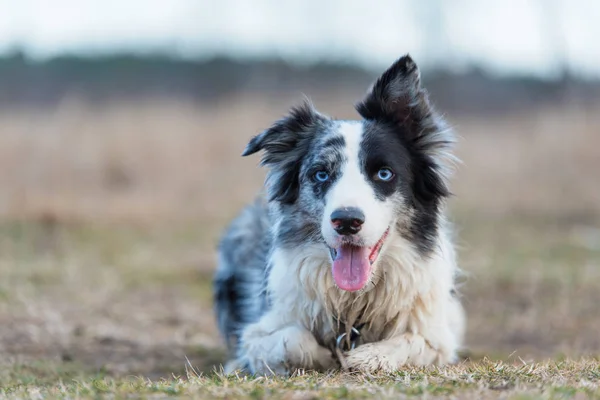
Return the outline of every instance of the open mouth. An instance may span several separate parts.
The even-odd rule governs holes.
[[[337,248],[330,248],[331,256],[333,261],[332,268],[333,277],[336,284],[340,289],[348,291],[357,291],[362,289],[369,281],[372,266],[378,257],[389,232],[389,227],[376,244],[371,247],[363,247],[350,244],[342,244]]]

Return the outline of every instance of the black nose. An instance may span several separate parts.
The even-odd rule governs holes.
[[[365,220],[364,214],[360,209],[353,207],[343,208],[335,210],[331,215],[331,222],[334,229],[339,235],[351,235],[359,232]]]

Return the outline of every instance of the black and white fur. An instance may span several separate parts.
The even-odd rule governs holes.
[[[219,262],[215,277],[215,310],[220,330],[234,356],[226,365],[226,372],[242,369],[258,374],[288,374],[299,368],[322,370],[338,367],[338,361],[332,350],[341,329],[348,331],[361,322],[361,344],[343,354],[347,366],[353,370],[393,372],[405,365],[445,364],[455,361],[463,334],[464,318],[462,308],[455,294],[455,278],[458,272],[450,228],[444,217],[448,186],[448,165],[453,159],[450,150],[454,137],[429,102],[426,92],[421,86],[418,68],[408,54],[394,63],[376,82],[356,108],[362,119],[357,121],[336,120],[319,113],[308,103],[291,110],[290,114],[251,140],[244,152],[244,156],[263,150],[262,165],[268,167],[266,194],[245,209],[231,224],[219,245]],[[340,290],[332,276],[332,250],[344,243],[356,246],[373,246],[384,238],[383,246],[370,271],[368,283],[358,291]],[[350,236],[338,234],[330,216],[336,209],[359,209],[365,217],[360,232]],[[381,169],[393,171],[393,179],[384,181],[389,175]]]

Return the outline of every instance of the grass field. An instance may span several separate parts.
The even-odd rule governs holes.
[[[52,111],[21,110],[0,115],[0,397],[15,398],[163,397],[228,398],[395,398],[423,394],[431,398],[600,398],[600,124],[599,109],[566,107],[491,118],[462,117],[451,120],[461,138],[458,153],[464,162],[455,175],[452,216],[458,227],[461,265],[468,275],[462,291],[469,318],[466,345],[461,364],[445,368],[405,369],[392,376],[300,374],[288,380],[240,377],[224,378],[217,371],[226,354],[214,326],[210,296],[215,244],[221,229],[244,202],[249,201],[263,180],[256,160],[238,157],[247,139],[285,111],[289,99],[239,99],[205,110],[186,103],[161,100],[93,107],[71,101]],[[343,118],[354,113],[340,100],[322,98],[316,106]]]

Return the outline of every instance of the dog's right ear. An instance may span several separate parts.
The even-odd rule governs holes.
[[[251,155],[263,149],[265,141],[268,141],[270,135],[273,135],[272,131],[273,127],[272,127],[253,137],[247,145],[241,155],[243,157]]]
[[[247,145],[241,155],[243,157],[254,154],[255,153],[259,151],[263,148],[263,144],[264,139],[267,135],[270,130],[267,130],[260,134],[253,137]]]
[[[241,156],[247,156],[262,150],[264,151],[261,161],[261,165],[271,167],[267,176],[268,200],[275,200],[289,204],[296,201],[299,191],[299,177],[301,160],[308,152],[312,138],[319,129],[328,119],[316,111],[307,100],[301,106],[293,108],[287,116],[276,122],[268,129],[251,139]]]
[[[248,156],[264,149],[265,153],[261,162],[262,165],[270,165],[284,160],[289,157],[289,152],[294,150],[314,134],[314,127],[327,118],[318,113],[308,101],[306,101],[298,107],[292,108],[287,116],[277,121],[269,128],[251,139],[244,150],[241,156]]]

